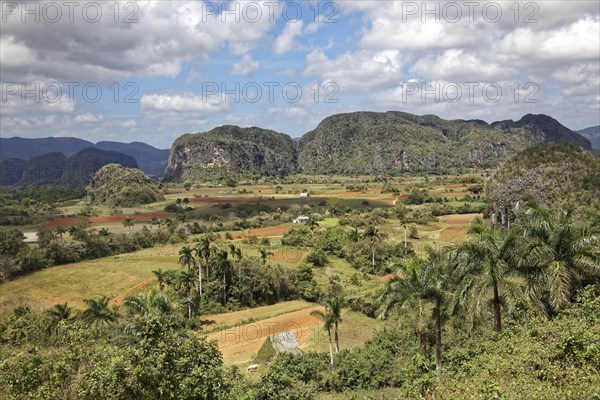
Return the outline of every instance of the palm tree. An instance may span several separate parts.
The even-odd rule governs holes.
[[[229,245],[229,250],[232,257],[234,259],[237,261],[241,260],[242,256],[242,253],[240,248],[235,246],[235,244],[231,243]]]
[[[188,319],[191,319],[192,315],[191,290],[195,285],[195,278],[191,271],[181,271],[178,276],[176,284],[176,289],[184,294],[185,298],[184,302],[188,307]]]
[[[370,248],[372,257],[372,266],[375,266],[375,245],[377,241],[381,241],[381,236],[377,228],[373,227],[374,226],[369,226],[365,231],[362,236],[363,240],[367,240],[369,243]]]
[[[55,230],[56,234],[58,234],[61,240],[63,239],[63,234],[67,232],[66,228],[64,226],[60,225],[58,226],[57,226]]]
[[[87,304],[87,309],[83,311],[82,316],[83,320],[89,324],[94,324],[98,325],[111,323],[117,321],[118,315],[116,308],[108,305],[109,300],[105,295],[96,299],[87,299],[83,301]]]
[[[62,304],[56,304],[53,309],[47,311],[47,314],[50,316],[51,320],[49,328],[50,331],[56,333],[58,329],[58,324],[62,321],[68,321],[72,319],[72,310],[67,303]]]
[[[172,306],[165,298],[158,294],[155,288],[146,293],[140,293],[135,296],[129,296],[124,299],[123,304],[128,308],[129,312],[135,315],[139,315],[145,317],[150,315],[163,316],[170,315],[173,310]]]
[[[274,255],[274,253],[269,250],[264,248],[260,248],[259,250],[259,254],[261,259],[262,264],[265,265],[267,261],[268,257]]]
[[[162,298],[164,287],[168,279],[167,273],[161,269],[157,269],[159,270],[153,270],[152,272],[155,276],[158,282],[159,286],[159,294]]]
[[[194,266],[196,265],[196,261],[194,257],[194,250],[188,246],[185,246],[180,249],[179,254],[179,262],[181,266],[182,267],[187,266],[188,273],[190,270],[192,265]]]
[[[129,216],[128,216],[124,219],[123,223],[124,227],[128,228],[130,231],[134,224],[133,219]]]
[[[331,311],[326,308],[324,311],[320,310],[315,310],[311,311],[310,315],[315,316],[319,318],[323,321],[325,330],[327,330],[329,343],[330,363],[330,367],[333,368],[334,357],[333,354],[333,347],[332,328],[334,323],[333,318]]]
[[[574,222],[572,209],[562,212],[557,215],[552,215],[549,210],[536,205],[530,205],[526,212],[525,236],[532,241],[527,256],[527,263],[528,267],[525,271],[528,283],[528,291],[532,300],[540,307],[540,298],[547,297],[549,305],[554,312],[559,311],[567,306],[573,297],[576,291],[587,278],[600,275],[600,267],[599,236],[595,234],[586,226],[579,226]]]
[[[200,240],[196,246],[196,254],[200,257],[204,258],[204,262],[206,269],[206,276],[209,277],[209,264],[211,253],[212,253],[211,242],[208,236],[203,236]]]
[[[107,228],[103,228],[99,230],[98,234],[103,237],[107,237],[110,236],[110,232]]]
[[[341,311],[345,305],[345,301],[344,297],[339,295],[334,296],[329,298],[326,302],[326,307],[330,310],[334,331],[334,338],[336,350],[336,353],[339,353],[339,326],[342,322]]]
[[[419,354],[425,358],[427,355],[427,333],[429,317],[432,311],[427,299],[423,297],[424,291],[423,276],[422,272],[423,264],[422,260],[415,258],[409,258],[401,261],[398,267],[395,279],[389,282],[385,292],[378,300],[380,307],[380,318],[385,320],[394,309],[398,309],[409,318],[419,338]]]
[[[319,227],[319,225],[317,221],[313,218],[312,217],[307,220],[306,224],[310,230],[311,234],[311,239],[314,239],[314,232],[317,227]]]
[[[436,370],[439,378],[441,374],[442,360],[441,346],[442,344],[442,332],[443,324],[450,313],[449,309],[453,299],[453,287],[454,279],[453,272],[455,269],[455,256],[453,252],[445,250],[439,251],[428,249],[428,258],[423,265],[422,274],[422,279],[421,296],[433,303],[433,308],[432,312],[435,323]]]
[[[502,329],[501,306],[509,300],[520,297],[520,282],[517,268],[519,264],[519,239],[515,229],[504,233],[486,224],[480,220],[476,220],[471,227],[469,233],[469,240],[458,247],[458,252],[464,255],[457,271],[462,283],[461,298],[467,305],[467,315],[471,318],[471,324],[476,316],[480,316],[485,308],[490,305],[493,309],[494,321],[494,331],[500,333]]]
[[[217,267],[221,270],[222,274],[223,282],[223,305],[227,305],[227,281],[226,277],[231,267],[231,263],[228,259],[228,252],[224,250],[220,250],[215,254],[215,258]]]

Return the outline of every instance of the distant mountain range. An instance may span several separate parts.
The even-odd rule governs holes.
[[[451,167],[496,166],[510,157],[530,147],[550,142],[567,142],[591,151],[590,141],[547,115],[527,115],[518,121],[507,120],[489,124],[480,120],[445,120],[433,115],[420,116],[401,112],[358,112],[330,116],[296,142],[284,134],[255,127],[247,128],[224,126],[203,133],[187,134],[177,139],[172,147],[165,179],[170,180],[211,178],[210,170],[239,174],[283,175],[296,171],[314,174],[370,174],[433,170]]]
[[[591,144],[594,149],[600,149],[600,125],[597,126],[589,127],[585,129],[578,131],[578,133],[590,140]]]
[[[76,138],[53,138],[29,139],[17,137],[11,138],[0,138],[0,160],[4,160],[10,158],[18,158],[27,161],[35,157],[49,153],[58,152],[63,153],[67,156],[74,154],[86,148],[93,148],[122,153],[126,155],[134,157],[140,169],[145,173],[151,176],[161,177],[166,168],[169,154],[169,150],[162,150],[141,142],[126,143],[103,141],[96,144],[88,141]]]
[[[36,156],[27,161],[17,158],[4,159],[0,164],[0,185],[17,185],[21,186],[38,185],[53,185],[69,187],[81,187],[86,186],[96,171],[105,165],[113,163],[132,168],[139,168],[134,157],[116,152],[104,150],[92,147],[88,147],[68,156],[61,152],[52,152]]]

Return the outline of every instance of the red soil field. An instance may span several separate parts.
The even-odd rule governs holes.
[[[272,227],[267,227],[249,230],[247,234],[234,234],[232,235],[234,239],[239,239],[251,236],[262,237],[277,236],[281,236],[292,228],[288,226],[274,226]]]
[[[63,226],[73,226],[78,222],[83,220],[93,224],[114,223],[123,222],[127,216],[125,215],[118,216],[104,216],[84,218],[65,218],[49,221],[46,225],[50,227]],[[168,218],[172,215],[168,213],[146,213],[142,214],[129,215],[131,219],[141,221],[149,220],[153,218],[157,218],[161,219]]]

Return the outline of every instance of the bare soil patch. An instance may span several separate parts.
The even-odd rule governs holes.
[[[116,223],[123,222],[128,216],[126,215],[121,215],[117,216],[104,216],[84,218],[65,218],[48,221],[47,226],[51,227],[60,226],[72,226],[82,220],[93,224]],[[149,220],[153,218],[157,218],[161,219],[168,218],[172,215],[168,213],[146,213],[144,214],[140,214],[128,215],[132,220],[142,221]]]

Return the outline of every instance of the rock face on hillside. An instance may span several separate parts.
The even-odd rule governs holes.
[[[94,174],[87,189],[87,198],[90,204],[99,204],[103,205],[127,207],[155,202],[164,199],[157,187],[144,173],[137,169],[123,167],[117,164],[109,164],[104,166]]]
[[[178,138],[173,144],[164,178],[167,181],[187,178],[198,179],[209,178],[213,173],[240,174],[285,175],[296,171],[296,147],[294,141],[288,136],[277,132],[254,127],[250,128],[242,128],[235,126],[222,126],[205,133],[187,134]]]
[[[20,180],[17,184],[21,186],[36,185],[56,185],[70,187],[83,187],[87,185],[94,173],[105,165],[112,163],[116,163],[128,167],[137,168],[137,164],[134,158],[120,153],[102,150],[95,148],[86,148],[70,156],[57,152],[49,153],[35,157],[26,162],[23,174]]]
[[[548,206],[559,207],[562,203],[576,204],[582,207],[600,207],[600,159],[576,146],[566,143],[550,143],[528,149],[508,160],[495,174],[488,182],[486,189],[490,212],[501,222],[505,221],[508,213],[521,207],[528,201],[533,201]]]
[[[596,126],[594,126],[578,131],[578,133],[587,138],[591,142],[592,148],[597,150],[600,149],[600,125]]]

